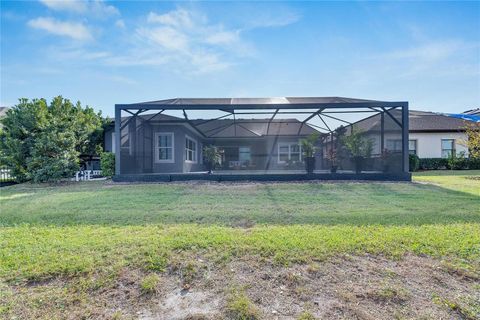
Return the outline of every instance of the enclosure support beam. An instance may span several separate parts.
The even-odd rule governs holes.
[[[331,129],[321,116],[320,114],[317,114],[320,119],[326,127],[328,130],[329,131],[331,132],[332,131]]]
[[[384,126],[385,126],[384,122],[385,118],[385,113],[383,112],[381,112],[381,151],[380,149],[381,155],[384,151],[385,147],[385,141],[384,132],[385,130]]]
[[[300,134],[302,129],[303,129],[304,124],[308,122],[311,119],[323,111],[326,108],[321,108],[319,109],[304,120],[302,122],[300,126],[297,134]]]
[[[253,131],[249,129],[244,126],[240,125],[242,124],[237,124],[238,126],[248,131],[256,136],[261,137],[262,135]]]
[[[233,117],[234,133],[235,138],[237,135],[236,121],[236,117],[234,111],[233,113]]]
[[[268,123],[267,126],[266,134],[268,135],[270,126],[271,123],[279,111],[279,109],[276,109],[271,118],[270,118]]]
[[[200,126],[210,122],[222,119],[226,117],[228,117],[232,114],[229,113],[228,114],[217,117],[217,118],[206,120],[197,124],[197,126]]]
[[[219,133],[224,130],[232,126],[233,124],[231,123],[230,123],[205,131],[206,134],[209,134],[208,137],[212,137],[215,134]],[[209,133],[214,131],[217,130],[219,130],[212,134]]]
[[[308,125],[328,132],[332,132],[331,131],[327,129],[320,126],[314,124],[308,123]]]
[[[127,110],[124,111],[128,111],[126,112],[131,113],[133,116],[129,118],[127,122],[125,124],[121,125],[123,126],[119,129],[122,130],[133,120],[137,118],[136,117],[140,114],[146,110],[141,109],[139,110],[135,113],[134,114]]]
[[[342,122],[347,124],[349,125],[353,124],[350,122],[345,120],[332,116],[328,115],[323,112],[321,113],[319,113],[326,117]]]
[[[402,144],[403,166],[403,171],[406,173],[410,172],[409,171],[409,149],[408,151],[409,145],[409,111],[408,102],[407,102],[403,105],[402,110]]]
[[[116,107],[115,110],[115,162],[115,174],[120,176],[121,172],[120,149],[121,137],[121,132],[120,128],[121,124],[121,108]]]
[[[153,118],[161,114],[166,110],[164,109],[160,110],[160,111],[149,118],[146,120],[149,121],[153,119]]]
[[[186,122],[198,133],[203,137],[205,138],[206,136],[202,131],[197,128],[195,124],[190,120],[189,119],[185,110],[183,110],[183,112]]]
[[[401,123],[389,112],[391,110],[395,108],[388,109],[388,110],[384,108],[382,108],[383,111],[401,128],[403,127]],[[403,107],[402,109],[402,118],[403,116]]]

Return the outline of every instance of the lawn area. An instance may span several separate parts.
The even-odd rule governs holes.
[[[89,296],[91,292],[114,282],[120,270],[138,270],[143,273],[163,273],[171,271],[181,257],[199,257],[223,264],[248,256],[272,265],[310,264],[342,255],[372,255],[397,260],[407,255],[426,256],[446,261],[463,272],[478,274],[480,265],[480,171],[415,173],[415,183],[251,183],[225,184],[211,183],[143,184],[128,185],[106,182],[84,183],[55,186],[25,184],[2,188],[0,194],[0,297],[0,315],[11,316],[26,301],[25,290],[31,284],[63,280],[61,300],[65,309],[73,303],[70,299]],[[26,315],[53,317],[47,309],[52,308],[52,301],[45,299],[32,306],[28,304]],[[82,280],[100,279],[93,289]],[[60,296],[43,290],[39,295]]]
[[[414,176],[414,180],[418,182],[426,182],[438,185],[445,188],[462,192],[467,192],[475,195],[480,196],[480,188],[479,184],[480,176],[480,170],[472,170],[468,171],[464,170],[455,171],[449,170],[444,170],[440,171],[433,171],[417,172]]]

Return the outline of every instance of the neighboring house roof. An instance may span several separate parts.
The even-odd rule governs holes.
[[[480,116],[480,108],[476,108],[474,109],[468,110],[463,112],[463,114],[473,115]]]
[[[431,132],[440,131],[438,132],[447,131],[463,131],[465,126],[465,121],[469,119],[464,119],[457,117],[449,116],[451,115],[430,112],[420,111],[411,110],[409,114],[409,127],[410,131],[418,131]]]
[[[450,114],[444,114],[424,111],[410,110],[409,113],[409,132],[457,132],[465,130],[465,121],[477,121],[473,119],[474,116],[463,115],[463,117]],[[377,115],[359,121],[354,124],[356,128],[365,131],[380,131],[381,127],[381,118]],[[385,124],[385,131],[388,131],[393,128],[398,131],[398,125],[386,114],[384,118]],[[396,119],[401,120],[401,110],[391,110],[390,112]]]
[[[0,118],[4,117],[9,108],[7,107],[0,107]]]
[[[9,109],[8,107],[0,107],[0,119],[1,119],[6,116],[6,114]],[[0,124],[0,128],[3,128],[3,126],[1,122]]]

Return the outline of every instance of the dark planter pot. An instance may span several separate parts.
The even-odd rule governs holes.
[[[355,169],[356,174],[360,174],[362,171],[364,164],[364,162],[365,158],[361,156],[359,156],[352,158],[354,159]]]
[[[214,168],[214,164],[209,162],[206,162],[206,167],[208,171],[208,174],[211,174]]]
[[[336,173],[338,168],[338,166],[336,165],[332,165],[331,168],[330,172],[332,173]]]
[[[315,168],[315,157],[306,157],[304,158],[305,162],[305,168],[308,174],[313,173],[313,172]]]

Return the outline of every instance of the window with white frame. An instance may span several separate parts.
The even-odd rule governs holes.
[[[454,155],[455,150],[455,146],[454,139],[442,139],[441,142],[441,154],[442,158],[448,158],[452,156],[453,153]]]
[[[301,160],[301,148],[299,144],[299,143],[294,142],[292,143],[279,143],[278,146],[278,163],[285,163],[290,161],[295,162],[300,162]]]
[[[185,160],[191,162],[197,162],[197,143],[195,140],[188,136],[186,136],[185,139]]]
[[[409,140],[409,154],[416,155],[417,153],[417,140]]]
[[[402,140],[400,139],[387,139],[386,142],[386,146],[387,150],[394,152],[401,152],[402,150]]]
[[[242,164],[246,164],[250,162],[251,160],[251,151],[250,147],[246,146],[248,147],[239,147],[239,160]]]
[[[156,162],[161,163],[174,163],[174,134],[171,132],[159,132],[155,134],[155,153],[156,159],[155,157]]]

